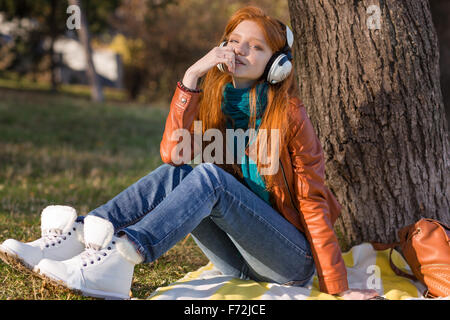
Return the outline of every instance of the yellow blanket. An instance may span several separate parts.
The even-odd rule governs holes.
[[[188,273],[185,277],[166,287],[159,287],[148,299],[159,300],[192,299],[223,300],[317,300],[339,300],[340,298],[319,291],[317,275],[316,274],[305,287],[286,286],[273,283],[256,282],[249,280],[242,280],[223,275],[210,263],[196,271]],[[349,251],[342,254],[347,268],[349,288],[374,289],[385,298],[392,300],[420,300],[425,299],[422,295],[426,288],[420,283],[396,275],[392,270],[389,264],[389,250],[375,251],[370,243],[364,243],[354,247]],[[411,273],[410,268],[399,252],[394,250],[392,255],[393,261],[399,268],[406,272]],[[450,297],[440,299],[450,299]]]

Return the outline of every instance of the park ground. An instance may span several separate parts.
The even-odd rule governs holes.
[[[103,104],[90,102],[88,88],[78,87],[63,87],[55,93],[46,88],[23,85],[18,86],[16,82],[0,81],[0,243],[11,237],[25,242],[40,238],[40,213],[45,206],[53,204],[71,205],[81,216],[101,205],[146,174],[162,164],[159,153],[159,145],[168,108],[161,104],[144,104],[126,102],[119,92],[106,91],[107,100]],[[136,265],[131,291],[133,297],[145,299],[157,288],[171,283],[208,262],[191,237],[182,241],[153,263]],[[0,260],[0,300],[19,299],[51,300],[56,299],[90,299],[47,283],[36,277],[12,268]]]

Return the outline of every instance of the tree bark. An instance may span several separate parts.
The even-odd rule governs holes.
[[[397,240],[397,230],[424,217],[437,219],[448,224],[450,220],[449,207],[449,143],[439,76],[439,53],[436,34],[432,21],[428,0],[363,0],[359,1],[337,0],[288,0],[293,31],[295,36],[294,47],[295,68],[298,75],[300,95],[323,146],[326,163],[326,183],[334,193],[343,207],[342,214],[334,227],[345,248],[367,241],[392,242]],[[373,4],[379,8],[379,25],[373,22],[377,12],[366,11]]]
[[[439,41],[440,63],[440,79],[447,120],[447,129],[450,125],[450,18],[450,1],[446,0],[430,0],[430,3],[433,21]]]
[[[86,59],[86,73],[89,83],[91,87],[91,96],[93,101],[101,102],[105,100],[104,99],[102,88],[99,77],[96,72],[95,67],[93,60],[92,48],[91,47],[89,30],[87,20],[82,7],[80,0],[68,0],[70,5],[76,5],[80,8],[81,16],[81,28],[77,30],[80,41],[84,47]]]

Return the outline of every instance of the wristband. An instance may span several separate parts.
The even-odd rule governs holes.
[[[183,81],[178,81],[177,86],[178,84],[178,87],[184,91],[194,93],[199,93],[203,91],[200,89],[191,89],[186,87],[182,82]]]

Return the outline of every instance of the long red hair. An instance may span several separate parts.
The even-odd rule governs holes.
[[[199,119],[202,123],[203,127],[203,133],[210,128],[215,128],[225,132],[225,116],[221,109],[223,89],[224,85],[232,81],[231,75],[222,72],[217,68],[212,68],[207,73],[200,85],[203,90],[200,98]],[[275,84],[270,84],[267,94],[267,105],[259,129],[266,129],[267,135],[266,141],[270,141],[271,129],[279,129],[279,147],[283,146],[285,138],[287,123],[286,117],[289,97],[297,95],[298,89],[295,83],[294,71],[282,82]],[[272,18],[265,14],[263,10],[254,6],[247,6],[238,10],[232,15],[227,24],[219,43],[227,40],[231,32],[244,20],[250,20],[256,23],[262,30],[267,43],[273,52],[275,52],[283,48],[286,42],[286,31],[282,28],[277,20]],[[249,96],[250,114],[254,116],[250,118],[249,128],[254,128],[256,113],[256,85],[266,80],[258,80],[251,88]],[[272,175],[262,175],[268,190],[273,186]],[[257,158],[256,162],[260,173],[263,166]],[[268,144],[268,150],[270,153],[270,144]],[[237,167],[233,164],[234,170],[235,172]]]

